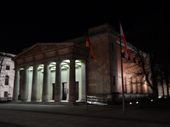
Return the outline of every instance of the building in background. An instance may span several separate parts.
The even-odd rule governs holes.
[[[5,100],[3,99],[7,100],[4,98],[9,98],[13,97],[13,93],[14,79],[15,70],[14,69],[14,61],[12,61],[12,57],[13,59],[16,55],[8,53],[0,52],[0,96],[1,100]]]
[[[80,102],[85,99],[86,87],[87,83],[87,95],[96,96],[101,96],[107,98],[108,102],[116,102],[121,101],[122,92],[121,75],[121,65],[120,60],[122,55],[123,59],[124,79],[124,84],[125,100],[134,100],[147,97],[151,91],[143,77],[134,76],[134,72],[138,68],[141,63],[140,59],[137,57],[132,45],[128,44],[128,48],[131,55],[130,59],[127,59],[124,50],[124,46],[122,43],[122,50],[120,54],[120,43],[119,34],[115,31],[113,27],[108,24],[103,25],[88,29],[88,36],[92,46],[97,62],[95,62],[91,56],[89,49],[85,47],[86,40],[84,36],[70,40],[60,43],[38,43],[27,49],[18,55],[14,58],[15,64],[15,71],[14,92],[13,97],[14,101],[20,100],[23,102],[48,102],[65,103],[69,103]],[[142,57],[146,60],[148,58],[146,53],[142,53]]]

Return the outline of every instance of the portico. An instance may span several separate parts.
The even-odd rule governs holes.
[[[85,64],[86,56],[86,50],[84,46],[78,45],[74,43],[39,43],[27,49],[23,52],[14,58],[15,64],[15,73],[14,90],[13,101],[30,102],[59,102],[57,103],[63,102],[72,103],[80,101],[85,98],[85,94],[86,74],[85,70],[86,66]]]

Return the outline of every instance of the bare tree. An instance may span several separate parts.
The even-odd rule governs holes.
[[[127,70],[126,73],[130,74],[132,77],[137,79],[136,83],[140,83],[145,84],[143,83],[147,82],[147,84],[151,89],[153,92],[154,99],[157,100],[158,96],[157,83],[155,81],[155,74],[153,66],[153,63],[151,62],[153,58],[152,57],[150,54],[147,54],[141,51],[137,48],[133,46],[131,46],[131,51],[132,57],[130,62],[127,62],[130,60],[125,60],[124,63],[125,64],[127,63],[128,64],[125,69]],[[134,81],[133,83],[135,83]],[[132,61],[134,62],[131,62]]]

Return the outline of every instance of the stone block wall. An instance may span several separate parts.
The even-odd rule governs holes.
[[[88,82],[88,94],[93,95],[101,95],[109,93],[111,93],[111,89],[110,82],[111,82],[110,75],[110,61],[109,44],[109,40],[108,33],[104,32],[106,33],[100,33],[90,36],[89,37],[90,41],[94,51],[95,57],[96,55],[97,62],[95,62],[91,56],[91,55],[89,52],[88,63],[87,67],[88,66],[87,70],[88,70],[87,74]]]

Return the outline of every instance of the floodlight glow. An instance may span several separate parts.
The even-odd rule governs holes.
[[[33,70],[33,66],[30,66],[29,69],[30,71]]]
[[[65,64],[67,65],[62,66],[65,67],[69,67],[69,65]]]
[[[52,62],[51,64],[56,65],[56,62]]]
[[[138,101],[135,103],[138,104]]]
[[[151,102],[153,102],[153,99],[151,99]]]
[[[39,66],[38,69],[40,69],[45,68],[43,66]]]
[[[62,62],[70,63],[70,60],[65,60]]]
[[[76,65],[81,65],[81,63],[76,63]]]
[[[74,61],[77,63],[78,62],[82,62],[79,60]]]
[[[50,64],[49,67],[53,67],[55,65]]]
[[[132,103],[133,102],[128,103],[131,105]]]
[[[61,65],[65,65],[67,63],[61,63]]]

